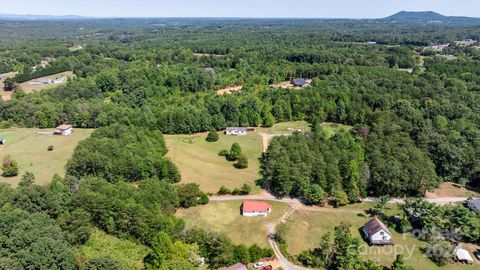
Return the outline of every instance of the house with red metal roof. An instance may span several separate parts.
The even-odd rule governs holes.
[[[250,217],[255,216],[261,216],[266,217],[272,210],[272,205],[264,201],[259,201],[247,200],[243,202],[242,207],[242,215]]]

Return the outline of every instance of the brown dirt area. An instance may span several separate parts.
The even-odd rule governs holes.
[[[434,198],[455,197],[476,197],[480,196],[480,194],[479,193],[461,186],[455,183],[449,182],[445,182],[441,184],[440,185],[440,186],[432,192],[426,192],[425,198]]]
[[[221,89],[220,89],[216,91],[218,95],[230,94],[234,92],[241,91],[243,89],[243,85],[239,85],[237,86],[231,86]]]

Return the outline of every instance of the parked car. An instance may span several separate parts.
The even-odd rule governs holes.
[[[263,269],[265,266],[263,262],[258,262],[254,264],[254,268],[257,269]]]
[[[478,249],[474,252],[473,253],[474,255],[477,260],[480,260],[480,249]]]

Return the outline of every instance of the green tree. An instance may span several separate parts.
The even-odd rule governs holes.
[[[12,91],[16,90],[18,86],[15,81],[11,78],[6,78],[3,82],[5,92],[6,91]]]
[[[102,257],[97,257],[90,260],[86,262],[80,266],[79,270],[123,270],[125,269],[119,262],[112,258],[108,256],[100,256]]]
[[[2,172],[3,170],[2,176],[7,177],[13,177],[18,175],[19,171],[18,165],[17,161],[13,159],[10,155],[8,155],[4,157],[2,164]]]
[[[147,269],[159,269],[162,264],[166,261],[170,260],[172,255],[173,244],[169,236],[165,232],[161,232],[156,235],[152,241],[152,249],[151,253],[147,256],[145,260]]]
[[[230,151],[227,157],[228,160],[231,161],[235,161],[241,158],[242,152],[241,146],[237,143],[233,143],[231,147]]]
[[[407,266],[404,260],[403,255],[399,254],[396,257],[396,258],[392,265],[391,270],[412,270],[413,268]]]
[[[218,141],[219,137],[218,132],[216,130],[212,129],[208,134],[206,138],[206,141],[210,142],[214,142]]]
[[[243,169],[248,168],[248,159],[245,154],[240,154],[240,156],[236,159],[236,163],[234,165],[235,168],[239,169]]]

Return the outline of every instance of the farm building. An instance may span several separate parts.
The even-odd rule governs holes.
[[[362,227],[362,231],[367,241],[372,245],[393,245],[392,236],[392,235],[384,224],[376,217],[374,217],[369,221]]]
[[[231,135],[242,136],[247,135],[247,133],[248,129],[244,127],[227,127],[225,133],[227,135]]]
[[[467,264],[471,264],[473,263],[473,259],[472,258],[467,250],[463,249],[457,247],[455,251],[456,258],[458,262],[466,263]]]
[[[272,205],[266,202],[262,201],[252,201],[248,200],[243,202],[242,207],[242,215],[250,217],[255,216],[261,216],[266,217],[272,210]]]
[[[248,269],[245,265],[241,263],[237,263],[237,264],[227,267],[226,270],[248,270]]]
[[[469,199],[467,204],[470,209],[478,214],[480,214],[480,199],[471,199],[470,201]]]
[[[2,136],[0,136],[0,144],[2,144],[2,145],[6,143],[6,139]]]
[[[70,135],[73,131],[73,126],[64,124],[57,127],[54,132],[55,135],[62,135],[66,136]]]
[[[303,78],[295,78],[297,79],[293,79],[291,83],[296,87],[305,87],[309,86],[309,83]]]

